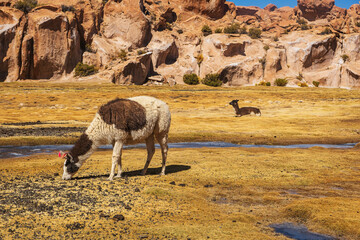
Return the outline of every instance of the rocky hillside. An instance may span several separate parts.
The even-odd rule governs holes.
[[[264,8],[236,6],[224,0],[168,0],[164,1],[144,0],[137,1],[129,0],[67,0],[65,6],[64,1],[54,0],[38,0],[36,8],[23,10],[15,0],[0,0],[0,81],[15,81],[21,79],[48,79],[60,81],[87,81],[110,82],[121,84],[170,83],[168,84],[183,83],[182,78],[184,74],[195,73],[202,77],[210,73],[219,73],[224,85],[233,86],[252,85],[262,82],[273,82],[277,78],[287,78],[292,86],[301,84],[311,86],[314,81],[325,87],[340,87],[349,88],[360,87],[360,4],[354,4],[348,9],[343,9],[336,6],[334,0],[298,0],[298,5],[294,8],[287,7],[277,8],[273,3]],[[86,77],[74,77],[74,69],[78,62],[96,66],[99,70],[97,74]],[[261,35],[248,34],[253,30],[261,29]]]

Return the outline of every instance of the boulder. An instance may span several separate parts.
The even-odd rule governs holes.
[[[186,0],[182,2],[183,7],[184,6],[185,10],[190,11],[204,15],[212,19],[218,19],[222,18],[225,14],[227,9],[225,2],[227,0]]]
[[[130,49],[131,48],[145,47],[150,41],[152,36],[151,31],[151,26],[149,21],[144,15],[140,8],[139,1],[127,0],[121,1],[111,1],[107,2],[104,8],[104,13],[103,22],[101,26],[101,30],[102,34],[105,38],[115,40],[115,42],[123,42],[124,45],[128,45]]]
[[[18,79],[20,66],[19,67],[20,58],[19,60],[20,53],[19,51],[23,34],[25,24],[26,20],[25,20],[23,12],[19,11],[19,10],[7,7],[0,7],[0,20],[1,18],[0,32],[0,82],[7,81],[14,81]]]
[[[80,37],[79,35],[77,22],[75,16],[72,12],[57,12],[47,7],[39,7],[28,14],[28,21],[27,32],[22,44],[22,67],[20,73],[21,79],[48,79],[54,77],[58,77],[65,73],[70,73],[81,59]]]
[[[269,11],[271,12],[276,10],[277,8],[277,6],[273,4],[271,4],[271,3],[267,5],[264,9],[264,10]]]
[[[325,18],[330,12],[334,6],[335,2],[335,0],[298,0],[297,3],[303,17],[310,21],[313,21],[318,19]]]
[[[128,61],[116,68],[115,72],[115,76],[113,82],[117,84],[130,84],[141,85],[145,83],[149,74],[151,73],[152,69],[151,53],[147,53],[139,56],[134,60],[130,60]]]
[[[261,64],[258,60],[252,59],[246,59],[245,61],[238,63],[231,64],[223,68],[220,72],[220,78],[223,82],[225,84],[229,86],[241,86],[254,85],[262,80],[263,74],[263,69]]]

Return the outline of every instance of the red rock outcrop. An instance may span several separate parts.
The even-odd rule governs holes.
[[[65,13],[56,11],[56,8],[46,7],[39,7],[28,14],[28,19],[26,35],[22,43],[22,67],[20,73],[20,79],[47,79],[60,76],[65,73],[70,73],[76,65],[81,59],[80,37],[78,32],[78,28],[74,13],[70,12]]]
[[[127,45],[131,48],[135,48],[142,47],[146,46],[150,41],[152,36],[151,29],[150,21],[146,18],[140,8],[139,1],[127,0],[121,1],[110,1],[105,5],[104,10],[104,15],[103,22],[101,26],[101,31],[103,36],[109,39],[116,39],[117,41],[121,41]]]
[[[269,11],[275,11],[277,8],[277,6],[273,4],[268,4],[264,9],[264,10]]]
[[[300,10],[302,14],[302,16],[308,20],[313,21],[317,19],[325,18],[329,13],[332,9],[335,3],[335,0],[298,0],[297,2]]]
[[[25,22],[23,12],[12,8],[4,7],[0,9],[0,17],[1,21],[0,30],[0,82],[7,81],[14,81],[18,79],[19,75],[19,67],[18,62],[20,61],[19,56],[19,46],[21,45],[22,37],[22,33],[24,29]]]
[[[226,8],[225,1],[227,0],[186,0],[181,4],[183,4],[186,10],[208,16],[210,18],[214,19],[218,19],[222,18],[225,14],[227,9]]]

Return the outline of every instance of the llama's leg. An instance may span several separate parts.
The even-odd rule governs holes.
[[[168,140],[168,134],[166,133],[158,136],[156,136],[159,143],[161,147],[162,157],[162,169],[160,173],[160,175],[165,175],[166,162],[167,158],[168,146],[167,144]]]
[[[155,152],[155,148],[154,135],[152,134],[146,139],[147,153],[147,160],[143,170],[142,171],[142,175],[145,175],[150,163],[153,156]]]
[[[117,178],[118,176],[120,177],[122,172],[121,165],[121,155],[123,144],[121,141],[116,141],[113,147],[112,164],[111,171],[110,175],[108,179],[111,180],[113,180],[115,173],[115,169],[117,165],[118,167],[118,173]]]

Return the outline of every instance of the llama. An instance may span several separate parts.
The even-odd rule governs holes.
[[[233,106],[234,108],[236,113],[236,117],[240,117],[244,115],[247,115],[253,113],[256,115],[262,116],[261,115],[260,109],[253,107],[245,107],[239,108],[238,103],[239,100],[232,100],[229,104]]]
[[[165,175],[165,171],[168,147],[168,135],[171,119],[169,108],[165,102],[152,97],[142,96],[125,99],[115,99],[100,107],[90,125],[80,137],[71,150],[67,153],[59,153],[59,156],[65,159],[62,179],[69,180],[79,169],[90,156],[100,145],[109,144],[113,145],[112,163],[110,175],[108,179],[113,181],[116,165],[118,169],[116,177],[121,177],[122,173],[122,166],[121,159],[122,149],[124,144],[133,144],[145,141],[147,148],[147,160],[141,175],[145,175],[155,151],[154,136],[161,146],[162,158],[162,167],[160,175]]]

